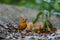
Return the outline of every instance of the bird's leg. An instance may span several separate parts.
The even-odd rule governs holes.
[[[21,30],[18,30],[18,32],[21,36]]]

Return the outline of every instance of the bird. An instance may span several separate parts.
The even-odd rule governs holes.
[[[18,26],[17,30],[24,30],[27,26],[26,21],[28,20],[26,18],[22,18],[20,21],[20,25]]]

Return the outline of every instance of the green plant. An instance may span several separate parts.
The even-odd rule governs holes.
[[[51,31],[53,28],[53,27],[52,23],[48,20],[50,16],[48,14],[50,13],[44,14],[43,11],[40,11],[37,15],[33,22],[33,24],[37,22],[38,20],[38,18],[39,20],[41,15],[46,15],[42,17],[44,17],[43,24],[44,24],[44,28],[42,29],[45,29],[49,27]]]
[[[43,21],[44,25],[44,29],[49,28],[50,28],[51,32],[53,28],[53,26],[52,24],[49,20],[51,16],[50,17],[47,13],[45,16],[44,23]]]
[[[33,22],[33,24],[37,22],[40,17],[43,13],[41,10],[37,15]]]
[[[44,29],[48,28],[49,27],[52,32],[53,27],[52,23],[48,20],[45,20],[44,23]]]

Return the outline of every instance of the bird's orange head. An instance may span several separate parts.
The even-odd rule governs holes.
[[[20,23],[26,23],[27,18],[26,20],[26,18],[22,18],[20,21]]]

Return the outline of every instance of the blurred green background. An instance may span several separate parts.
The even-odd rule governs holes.
[[[35,8],[41,10],[45,10],[43,9],[50,10],[54,10],[60,12],[60,0],[0,0],[0,3],[13,5],[24,6],[30,8]]]
[[[12,5],[23,6],[29,8],[35,9],[42,10],[42,11],[47,10],[49,13],[50,14],[56,15],[60,17],[60,0],[0,0],[0,4],[5,4]],[[51,11],[57,12],[55,13],[51,13]]]

